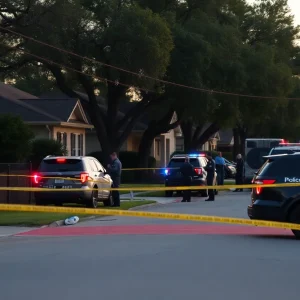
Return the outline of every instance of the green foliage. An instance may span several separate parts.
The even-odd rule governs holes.
[[[38,167],[40,163],[43,159],[45,157],[48,155],[54,155],[58,156],[63,155],[67,155],[67,151],[59,141],[46,139],[36,139],[32,141],[31,146],[31,153],[29,157],[30,162],[31,160],[34,171]]]
[[[19,116],[5,115],[0,115],[0,163],[11,163],[24,162],[30,153],[31,151],[31,141],[34,136],[32,131],[29,126],[25,124]]]

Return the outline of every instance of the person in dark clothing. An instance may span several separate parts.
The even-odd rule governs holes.
[[[119,188],[121,181],[122,164],[121,163],[117,156],[116,152],[112,152],[110,156],[112,163],[107,166],[108,172],[111,177],[113,181],[113,188]],[[119,191],[114,191],[112,192],[113,200],[113,206],[116,207],[120,207],[120,195]]]
[[[184,164],[180,167],[180,171],[182,175],[182,185],[185,186],[191,186],[192,180],[192,176],[196,175],[195,174],[194,168],[192,164],[189,163],[189,158],[187,157],[186,156]],[[182,202],[191,202],[191,190],[184,190],[183,193],[183,198]]]
[[[236,185],[242,185],[244,180],[244,162],[241,154],[239,154],[237,155],[236,168]],[[236,192],[243,191],[243,189],[237,189],[233,191]]]
[[[215,174],[215,169],[216,169],[215,165],[215,161],[212,158],[212,154],[210,153],[207,154],[208,162],[205,168],[205,169],[207,172],[207,185],[209,186],[213,186]],[[209,189],[208,192],[209,197],[204,201],[214,201],[215,199],[215,192],[213,189]]]
[[[219,152],[219,153],[215,158],[216,169],[217,173],[217,177],[218,185],[224,185],[224,179],[225,165],[225,161],[223,157],[221,152]]]

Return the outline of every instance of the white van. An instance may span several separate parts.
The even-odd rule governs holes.
[[[263,138],[259,139],[255,138],[250,138],[245,140],[245,156],[244,160],[245,164],[245,183],[251,183],[254,175],[260,168],[263,165],[264,161],[263,157],[268,155],[271,149],[280,145],[278,144],[284,143],[284,139],[278,138]]]

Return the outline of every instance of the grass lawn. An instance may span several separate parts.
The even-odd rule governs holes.
[[[4,211],[0,211],[0,226],[24,226],[33,227],[38,226],[47,225],[58,220],[63,220],[73,215],[62,213],[54,213],[32,212],[24,212]],[[127,210],[134,207],[149,204],[155,203],[155,201],[127,201],[121,203],[121,207],[115,209]],[[92,215],[78,215],[79,218],[87,217]],[[100,205],[99,210],[105,207]],[[112,210],[116,208],[114,208],[107,208]],[[76,206],[79,207],[81,206]]]
[[[123,184],[119,187],[124,188],[132,188],[134,189],[134,187],[149,187],[149,190],[154,187],[162,187],[165,185],[161,184]],[[128,194],[130,193],[129,189],[128,191],[120,191],[120,194]],[[134,192],[134,190],[132,191]]]

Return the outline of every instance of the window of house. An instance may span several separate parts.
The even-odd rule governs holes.
[[[56,136],[57,141],[59,141],[66,150],[67,148],[67,133],[65,132],[57,132],[57,138]]]
[[[160,156],[160,141],[159,140],[155,140],[155,146],[156,156]]]
[[[78,134],[72,133],[71,136],[71,155],[74,156],[82,156],[84,151],[83,150],[83,134]]]
[[[76,156],[76,135],[73,133],[71,133],[71,156]]]

